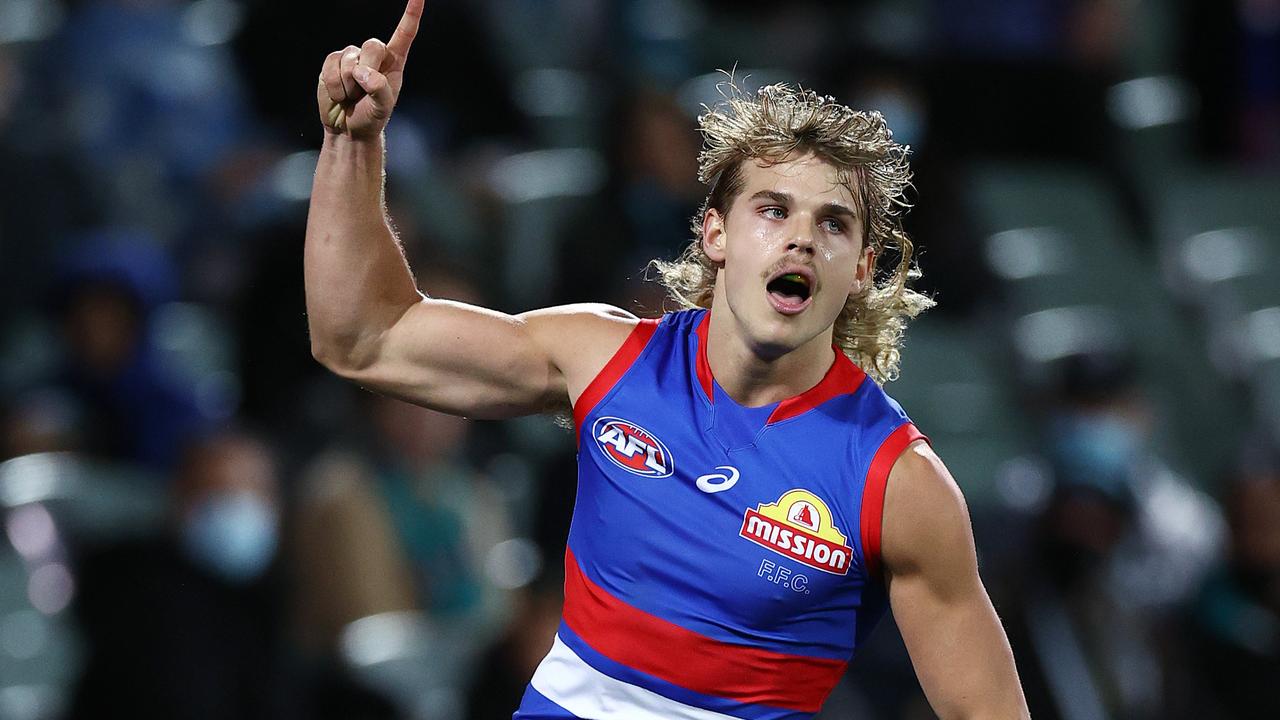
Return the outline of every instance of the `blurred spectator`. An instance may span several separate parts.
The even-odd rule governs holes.
[[[1215,0],[1195,0],[1182,6],[1183,47],[1183,69],[1197,86],[1201,99],[1200,141],[1203,149],[1215,157],[1229,157],[1260,168],[1274,168],[1280,159],[1280,3],[1273,0],[1234,0],[1225,3]]]
[[[526,588],[517,594],[511,620],[501,637],[483,653],[480,665],[485,670],[476,674],[468,691],[468,720],[492,720],[509,716],[518,705],[536,668],[551,647],[559,625],[563,602],[563,578],[559,572],[550,572],[542,581]]]
[[[298,271],[298,242],[305,232],[300,222],[296,225],[274,225],[260,229],[247,237],[246,244],[254,249],[246,265],[247,280],[242,289],[235,311],[240,356],[238,366],[243,388],[243,414],[278,430],[281,434],[312,453],[321,449],[310,445],[322,441],[308,406],[309,393],[318,385],[331,388],[341,382],[316,362],[311,354],[304,309],[305,301],[302,273]],[[328,402],[321,406],[328,411],[334,403]]]
[[[509,517],[500,495],[466,458],[464,448],[470,421],[380,396],[369,396],[367,406],[373,436],[369,441],[369,455],[328,456],[309,473],[299,510],[300,561],[317,592],[303,594],[318,625],[320,644],[332,647],[341,628],[359,618],[387,611],[418,608],[446,622],[491,625],[502,613],[502,602],[484,570],[492,548],[511,536]]]
[[[0,42],[0,166],[5,169],[0,175],[0,257],[5,259],[0,265],[0,328],[45,291],[59,251],[66,244],[68,236],[91,223],[98,216],[96,202],[87,184],[62,153],[60,140],[49,141],[37,134],[35,105],[29,73],[24,66],[25,49]]]
[[[76,254],[66,260],[56,296],[66,351],[65,364],[57,378],[58,385],[68,391],[85,413],[83,449],[90,454],[109,459],[141,463],[153,469],[167,470],[186,439],[208,423],[195,402],[193,391],[159,363],[149,333],[150,310],[174,293],[172,268],[146,235],[112,230],[86,238]]]
[[[330,454],[320,459],[306,475],[298,509],[298,624],[312,662],[321,672],[353,685],[370,672],[390,684],[402,712],[452,696],[461,702],[462,689],[480,651],[499,628],[508,611],[507,589],[521,583],[505,577],[498,545],[511,537],[508,511],[496,489],[467,461],[463,449],[469,421],[384,397],[369,396],[366,404],[373,436],[367,454]],[[395,664],[371,670],[356,648],[358,630],[370,630],[369,620],[396,624],[405,622],[425,632],[407,634],[384,651]],[[406,673],[419,679],[408,689],[393,679]],[[449,699],[443,707],[456,708]]]
[[[484,568],[490,550],[511,536],[510,522],[497,489],[468,461],[464,452],[471,424],[468,420],[379,396],[372,399],[371,417],[376,431],[374,460],[378,476],[377,491],[390,514],[398,538],[410,561],[417,590],[425,608],[435,617],[479,619],[495,610]]]
[[[378,395],[364,395],[361,404],[363,437],[355,437],[357,451],[328,453],[314,463],[304,479],[297,510],[298,623],[312,660],[325,671],[351,680],[360,660],[351,655],[346,633],[363,619],[417,610],[425,616],[429,630],[417,639],[423,646],[403,648],[408,662],[430,662],[432,668],[422,667],[418,689],[423,695],[437,682],[445,692],[460,694],[481,650],[503,626],[510,609],[509,591],[528,581],[518,552],[511,554],[512,514],[496,485],[478,470],[469,453],[470,421]],[[438,267],[427,273],[422,285],[434,296],[474,302],[477,294],[460,276],[443,273]],[[432,701],[406,698],[403,703]]]
[[[936,103],[934,115],[935,140],[967,158],[1023,159],[1032,157],[1089,161],[1106,167],[1110,147],[1099,139],[1106,137],[1105,88],[1116,80],[1128,21],[1125,5],[1117,0],[1032,0],[1013,4],[996,0],[933,0],[938,53],[931,78],[930,94]]]
[[[1047,416],[1046,456],[1053,476],[1053,491],[1033,526],[1029,555],[1003,579],[1007,585],[996,591],[1033,715],[1038,718],[1071,718],[1079,711],[1098,718],[1162,718],[1174,709],[1167,699],[1176,674],[1170,668],[1178,637],[1172,630],[1172,610],[1194,590],[1219,552],[1223,524],[1215,505],[1166,467],[1151,446],[1152,409],[1137,385],[1134,358],[1119,350],[1078,352],[1059,361]]]
[[[1068,63],[1079,67],[1116,63],[1126,29],[1128,4],[1119,0],[1027,0],[1011,3],[994,0],[932,0],[937,12],[937,29],[945,46],[956,54],[999,58],[1017,61],[1036,60]]]
[[[416,609],[418,604],[411,571],[395,536],[388,513],[374,490],[376,481],[367,464],[359,456],[331,453],[316,460],[303,478],[296,523],[297,566],[295,573],[298,585],[296,618],[304,647],[314,661],[327,666],[336,658],[341,630],[358,619],[383,613]]]
[[[671,2],[656,2],[652,0],[624,0],[609,4],[613,15],[608,24],[608,34],[613,50],[610,59],[617,64],[612,71],[623,82],[638,83],[649,82],[666,89],[672,89],[704,67],[705,39],[705,10],[699,3],[682,0]]]
[[[1187,706],[1186,717],[1211,717],[1223,720],[1257,720],[1280,717],[1280,617],[1280,451],[1266,441],[1254,442],[1227,487],[1225,500],[1231,533],[1229,563],[1210,579],[1193,608],[1189,631],[1187,678],[1179,692]]]
[[[840,23],[849,5],[870,5],[866,0],[856,0],[852,3],[827,0],[805,0],[783,4],[761,0],[701,0],[709,16],[702,25],[707,29],[693,35],[691,41],[699,52],[699,68],[731,68],[736,62],[741,67],[766,67],[783,69],[796,81],[809,83],[810,73],[820,71],[830,55],[849,42],[850,26]],[[648,3],[650,8],[662,8],[661,3]]]
[[[64,391],[51,387],[33,388],[18,395],[3,409],[3,414],[0,420],[0,460],[37,453],[79,450],[81,442],[79,435],[81,419],[81,410],[73,399]]]
[[[301,694],[284,631],[282,588],[276,565],[280,519],[280,483],[273,455],[258,437],[238,432],[223,432],[194,443],[186,452],[172,490],[172,522],[166,535],[121,544],[89,554],[79,562],[81,590],[76,608],[88,647],[87,665],[76,693],[72,718],[126,717],[135,718],[270,719],[306,716],[299,706]]]
[[[1057,370],[1056,396],[1048,410],[1046,453],[1059,486],[1090,488],[1130,506],[1135,530],[1117,551],[1112,583],[1132,604],[1167,609],[1188,598],[1221,554],[1227,531],[1221,513],[1213,501],[1170,467],[1155,445],[1154,432],[1160,417],[1139,382],[1136,356],[1119,349],[1083,351],[1060,360]]]
[[[107,188],[112,221],[142,226],[165,235],[184,232],[211,219],[203,215],[207,178],[244,145],[255,116],[247,111],[243,90],[226,42],[237,27],[238,7],[230,2],[183,3],[176,0],[93,0],[74,4],[62,32],[53,39],[61,62],[48,67],[58,92],[67,127],[85,165]]]
[[[1160,718],[1161,668],[1156,654],[1151,619],[1118,599],[1107,581],[1109,568],[1124,537],[1133,530],[1133,498],[1120,487],[1104,488],[1066,484],[1058,486],[1042,515],[1025,566],[1005,579],[1015,586],[996,590],[997,602],[1015,654],[1031,713],[1038,718],[1073,718],[1072,706],[1086,708],[1089,718]]]
[[[632,312],[651,316],[661,309],[664,293],[656,283],[643,282],[648,262],[655,258],[673,258],[687,243],[691,233],[690,222],[706,193],[697,177],[697,157],[700,140],[693,121],[671,95],[650,89],[620,93],[612,122],[617,129],[608,152],[613,168],[608,186],[586,214],[576,218],[566,227],[561,259],[562,283],[555,296],[560,303],[609,300]]]
[[[986,265],[971,210],[967,205],[964,173],[958,172],[955,154],[963,149],[935,142],[935,112],[926,88],[927,64],[917,60],[906,60],[853,47],[842,62],[834,63],[831,85],[843,88],[854,107],[882,112],[893,132],[894,140],[910,146],[914,205],[904,218],[904,227],[915,244],[922,276],[914,286],[939,301],[931,313],[964,316],[990,305],[1000,288]],[[893,267],[897,259],[889,257],[877,259],[879,268]]]

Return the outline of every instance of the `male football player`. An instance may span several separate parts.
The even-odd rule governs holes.
[[[959,488],[924,438],[880,385],[895,376],[904,323],[932,303],[907,288],[913,250],[899,223],[910,170],[879,113],[858,113],[831,100],[780,85],[764,88],[755,98],[732,92],[727,104],[699,118],[707,144],[699,160],[711,193],[695,222],[696,238],[679,260],[656,263],[663,282],[686,309],[649,321],[603,305],[571,305],[508,315],[420,293],[384,212],[384,130],[396,102],[424,2],[411,0],[393,37],[335,51],[324,62],[316,95],[325,134],[315,179],[304,251],[308,312],[314,356],[332,371],[367,388],[444,412],[484,419],[572,409],[579,454],[579,486],[566,555],[565,607],[557,638],[530,683],[516,718],[803,718],[815,714],[887,604],[891,606],[928,699],[942,718],[1025,718],[1028,714],[1006,637],[978,576],[970,522]],[[888,250],[898,256],[895,268],[878,279],[875,260]]]

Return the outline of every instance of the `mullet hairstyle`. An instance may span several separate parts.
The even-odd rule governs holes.
[[[871,280],[857,295],[850,295],[834,324],[834,344],[879,384],[897,379],[900,362],[900,351],[907,322],[935,304],[932,299],[907,287],[921,272],[913,263],[914,245],[902,228],[901,217],[911,206],[903,194],[910,185],[909,147],[896,143],[881,113],[854,111],[829,97],[781,83],[762,87],[753,99],[742,91],[730,79],[719,88],[725,102],[697,117],[706,144],[699,155],[699,181],[710,185],[710,192],[692,222],[693,240],[675,261],[654,260],[651,264],[669,295],[682,308],[710,308],[718,267],[706,254],[702,244],[703,217],[713,207],[724,217],[745,183],[741,169],[748,160],[774,165],[796,154],[812,153],[836,168],[841,182],[855,198],[862,221],[864,242],[874,250]],[[891,273],[877,273],[874,263],[888,252],[899,258]]]

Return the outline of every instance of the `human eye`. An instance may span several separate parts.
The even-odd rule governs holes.
[[[775,219],[782,219],[786,217],[786,213],[783,208],[776,206],[769,206],[761,209],[761,213],[768,217]],[[777,214],[770,214],[775,213]]]
[[[825,229],[833,233],[839,234],[845,232],[845,227],[842,222],[834,218],[824,218],[822,222]]]

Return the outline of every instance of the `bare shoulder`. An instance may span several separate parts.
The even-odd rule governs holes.
[[[528,323],[576,323],[591,324],[595,323],[626,324],[634,325],[638,320],[635,315],[615,306],[604,303],[576,303],[536,309],[516,316]]]
[[[639,321],[636,316],[617,307],[601,303],[578,303],[545,308],[526,312],[516,316],[536,339],[553,342],[572,338],[579,352],[597,345],[616,345],[621,343]]]
[[[604,367],[640,322],[635,315],[611,305],[600,303],[579,303],[534,310],[517,316],[538,344],[542,346],[564,377],[571,403]]]
[[[976,563],[969,513],[962,492],[949,471],[927,442],[918,439],[907,447],[895,463],[888,479],[885,495],[882,534],[882,552],[886,569],[895,574],[934,570],[965,571]]]

